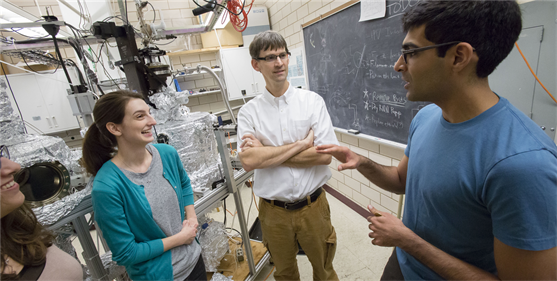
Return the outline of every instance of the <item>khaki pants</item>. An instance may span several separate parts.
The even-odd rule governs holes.
[[[313,266],[313,280],[339,280],[332,264],[336,249],[337,240],[335,231],[331,223],[329,205],[324,191],[316,201],[302,208],[295,210],[288,210],[273,205],[260,198],[259,218],[262,226],[263,242],[269,251],[276,268],[274,275],[276,280],[300,280],[296,256],[298,252],[298,241]]]

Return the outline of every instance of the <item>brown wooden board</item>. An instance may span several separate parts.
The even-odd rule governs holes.
[[[238,281],[245,280],[250,273],[244,246],[242,246],[244,254],[244,261],[240,262],[236,262],[235,251],[240,246],[229,240],[230,252],[223,257],[220,264],[217,268],[218,272],[226,276],[233,276],[233,281]],[[267,251],[267,250],[262,243],[254,241],[250,241],[254,259],[255,266],[260,261]],[[210,281],[214,273],[208,271],[207,275],[207,279]],[[241,238],[235,238],[239,241],[241,241]]]

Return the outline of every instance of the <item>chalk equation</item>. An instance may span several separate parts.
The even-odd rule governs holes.
[[[425,104],[408,101],[402,74],[394,68],[401,57],[401,46],[405,36],[400,19],[396,15],[401,15],[420,1],[414,0],[387,0],[387,9],[386,18],[363,22],[358,22],[360,4],[354,5],[303,29],[305,51],[307,63],[308,84],[311,90],[322,96],[326,104],[333,126],[345,129],[356,129],[365,134],[401,143],[407,143],[408,132],[412,119]]]

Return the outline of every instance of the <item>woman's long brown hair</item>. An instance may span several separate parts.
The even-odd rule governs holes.
[[[27,204],[23,204],[22,206],[12,212],[1,218],[0,230],[1,234],[0,251],[2,257],[0,258],[2,271],[1,280],[17,280],[17,274],[5,274],[6,267],[9,267],[4,258],[7,256],[11,259],[23,265],[35,266],[46,262],[46,256],[47,248],[51,246],[54,238],[54,235],[39,223],[34,213]]]
[[[95,121],[88,129],[84,139],[82,151],[83,155],[83,164],[86,168],[87,172],[95,176],[105,162],[111,159],[116,151],[117,142],[115,136],[106,129],[106,124],[110,122],[117,124],[121,124],[125,115],[125,110],[128,103],[131,99],[143,99],[142,95],[126,90],[119,90],[107,94],[101,97],[96,103],[93,112]]]

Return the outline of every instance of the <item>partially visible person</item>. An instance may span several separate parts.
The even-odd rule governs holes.
[[[14,180],[14,174],[21,169],[20,165],[10,160],[7,148],[3,144],[0,148],[0,177],[1,225],[0,260],[1,280],[58,280],[62,281],[69,280],[84,280],[84,272],[81,265],[77,260],[53,245],[54,235],[40,224],[30,207],[24,203],[25,197]]]
[[[96,122],[88,129],[83,146],[83,159],[87,171],[95,176],[92,191],[93,207],[96,221],[113,255],[113,260],[125,267],[132,280],[207,280],[206,273],[199,244],[195,241],[198,223],[194,207],[193,191],[187,174],[176,150],[171,146],[164,144],[151,144],[154,139],[152,130],[156,122],[150,114],[150,110],[141,95],[128,91],[115,91],[101,97],[94,106],[93,114]]]
[[[402,45],[402,54],[393,68],[403,76],[408,100],[433,102],[418,112],[412,122],[405,154],[397,167],[383,166],[344,147],[332,146],[319,146],[317,152],[331,154],[341,162],[339,169],[356,169],[372,182],[387,191],[406,194],[405,208],[402,221],[388,213],[369,208],[376,216],[369,216],[372,244],[396,248],[386,266],[381,280],[557,280],[557,151],[555,143],[530,119],[503,97],[494,92],[490,87],[488,77],[511,51],[522,29],[520,8],[516,1],[449,1],[425,0],[418,3],[403,16],[403,28],[407,33]]]

